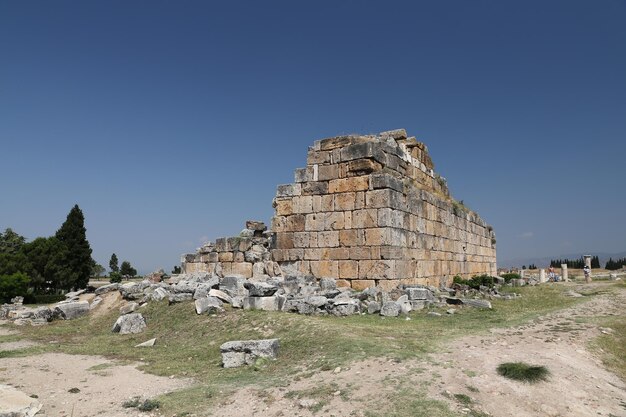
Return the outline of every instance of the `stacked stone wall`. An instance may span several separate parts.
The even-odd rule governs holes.
[[[322,277],[338,278],[340,284],[358,289],[378,285],[384,288],[392,288],[400,284],[449,284],[455,275],[468,276],[486,273],[496,275],[496,252],[494,231],[478,215],[451,198],[445,179],[435,174],[433,164],[425,145],[407,136],[405,130],[396,130],[375,135],[352,135],[335,137],[315,142],[308,152],[306,167],[295,171],[295,183],[279,186],[274,201],[275,212],[271,230],[276,234],[271,257],[286,271]]]
[[[246,278],[264,279],[270,277],[281,276],[280,266],[272,261],[270,249],[272,238],[271,234],[266,232],[267,227],[261,222],[248,221],[245,228],[238,237],[218,238],[214,243],[210,242],[198,249],[196,253],[183,255],[181,260],[183,273],[189,274],[206,273],[219,277],[230,276],[239,276]]]

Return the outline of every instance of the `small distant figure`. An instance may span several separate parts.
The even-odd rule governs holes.
[[[583,269],[585,279],[586,283],[590,283],[591,281],[591,275],[590,277],[591,270],[589,266],[587,265],[585,265]]]
[[[549,269],[549,281],[552,282],[557,282],[557,280],[554,267],[552,266],[550,266]]]

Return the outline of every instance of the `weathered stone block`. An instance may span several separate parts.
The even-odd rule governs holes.
[[[338,265],[339,267],[339,279],[354,279],[358,278],[358,262],[353,260],[340,260]]]
[[[342,193],[349,192],[364,191],[369,189],[369,176],[361,176],[359,177],[355,177],[343,178],[329,181],[328,190],[329,193]]]
[[[368,288],[372,288],[376,286],[376,284],[374,280],[368,280],[356,279],[351,281],[351,286],[354,290],[358,291],[362,291]]]
[[[266,339],[264,340],[230,341],[225,343],[220,346],[221,355],[224,368],[231,368],[246,365],[251,365],[255,364],[256,360],[260,358],[265,358],[274,360],[277,358],[279,347],[279,339]]]
[[[131,313],[119,317],[112,328],[112,332],[122,334],[132,334],[141,333],[146,327],[146,322],[144,317],[139,313]]]
[[[281,308],[281,298],[278,296],[269,296],[265,297],[261,296],[257,296],[253,297],[245,297],[243,301],[243,308],[246,310],[253,309],[251,310],[279,311]]]
[[[301,184],[297,183],[295,184],[291,184],[279,185],[277,188],[277,192],[276,197],[288,197],[301,195]]]

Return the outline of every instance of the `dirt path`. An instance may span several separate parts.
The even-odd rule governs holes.
[[[619,315],[626,316],[626,290],[616,295],[599,295],[580,305],[543,316],[529,324],[508,329],[494,329],[487,335],[463,337],[443,347],[442,352],[431,356],[428,360],[399,363],[377,359],[354,363],[349,368],[317,373],[307,378],[289,382],[285,387],[262,390],[251,388],[242,389],[226,400],[213,412],[216,416],[364,416],[367,410],[391,399],[399,387],[413,386],[418,392],[422,386],[430,398],[447,402],[451,409],[462,415],[508,417],[576,417],[591,416],[626,417],[626,384],[615,375],[604,369],[600,361],[586,347],[590,340],[600,335],[603,330],[596,325],[584,323],[580,320],[595,316]],[[518,361],[547,366],[551,372],[550,380],[533,385],[511,381],[498,375],[496,369],[500,363]],[[595,289],[594,285],[586,288],[575,288],[579,291]]]
[[[435,356],[436,369],[440,376],[428,391],[432,397],[455,403],[448,398],[456,394],[465,394],[474,401],[474,407],[495,416],[533,417],[538,416],[613,416],[626,417],[626,384],[615,375],[604,369],[599,359],[587,349],[588,342],[608,329],[603,329],[594,324],[581,323],[585,318],[612,315],[626,316],[626,291],[622,290],[619,294],[598,296],[583,304],[544,316],[527,325],[514,328],[492,330],[490,335],[465,337],[449,345],[444,353]],[[533,385],[516,382],[500,377],[495,370],[500,363],[519,361],[546,366],[552,373],[548,381]],[[465,408],[457,403],[456,408]]]
[[[299,377],[286,376],[284,387],[264,389],[257,387],[244,388],[223,399],[213,411],[215,416],[317,416],[354,417],[365,416],[368,410],[378,410],[398,399],[420,392],[426,397],[448,403],[451,409],[461,415],[505,417],[566,417],[591,416],[626,417],[626,384],[613,374],[604,369],[598,358],[587,349],[589,341],[600,335],[603,329],[584,320],[593,317],[615,315],[626,317],[626,288],[617,293],[596,295],[580,305],[543,316],[522,326],[493,330],[489,333],[464,337],[442,347],[439,353],[420,361],[396,362],[384,359],[372,359],[351,364],[347,367],[307,374],[301,373]],[[114,417],[151,415],[120,407],[123,402],[133,396],[148,398],[183,387],[187,382],[142,373],[133,366],[121,365],[100,357],[50,353],[37,356],[0,359],[0,382],[14,386],[29,395],[35,394],[44,405],[41,414],[48,416],[103,416]],[[547,366],[552,373],[548,381],[533,385],[508,380],[496,374],[498,363],[520,361]],[[4,350],[27,347],[27,341],[19,342],[5,342],[0,348]],[[572,288],[577,291],[594,290],[602,284]],[[12,334],[8,329],[0,326],[0,334]],[[409,394],[400,393],[401,388],[410,388]],[[104,306],[113,308],[116,301],[111,301]],[[80,392],[70,393],[71,388],[77,388]]]
[[[120,365],[101,357],[47,353],[43,355],[0,359],[0,383],[8,384],[29,395],[36,395],[43,407],[39,414],[51,417],[74,416],[86,417],[99,416],[114,417],[144,416],[148,414],[121,407],[123,402],[134,396],[148,398],[186,386],[188,382],[146,374],[129,365]]]

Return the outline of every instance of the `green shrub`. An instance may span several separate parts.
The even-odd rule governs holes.
[[[465,279],[457,275],[453,279],[454,283],[462,285],[466,285],[473,289],[479,289],[480,286],[493,287],[495,284],[495,278],[491,276],[484,274],[486,275],[475,276],[470,279]]]
[[[499,275],[507,281],[505,282],[510,282],[510,280],[515,279],[519,279],[521,278],[519,274],[517,273],[506,273],[506,274]]]
[[[122,277],[121,273],[117,272],[111,272],[109,279],[111,283],[119,283],[122,281]]]
[[[34,294],[30,293],[25,296],[24,304],[50,304],[65,300],[65,295],[59,294]]]
[[[30,279],[25,273],[17,272],[10,275],[0,275],[0,301],[8,303],[14,296],[26,296]]]
[[[549,372],[547,368],[543,366],[537,366],[531,365],[521,362],[515,362],[513,363],[503,363],[498,366],[497,371],[500,375],[510,379],[532,383],[542,381],[547,379]]]

